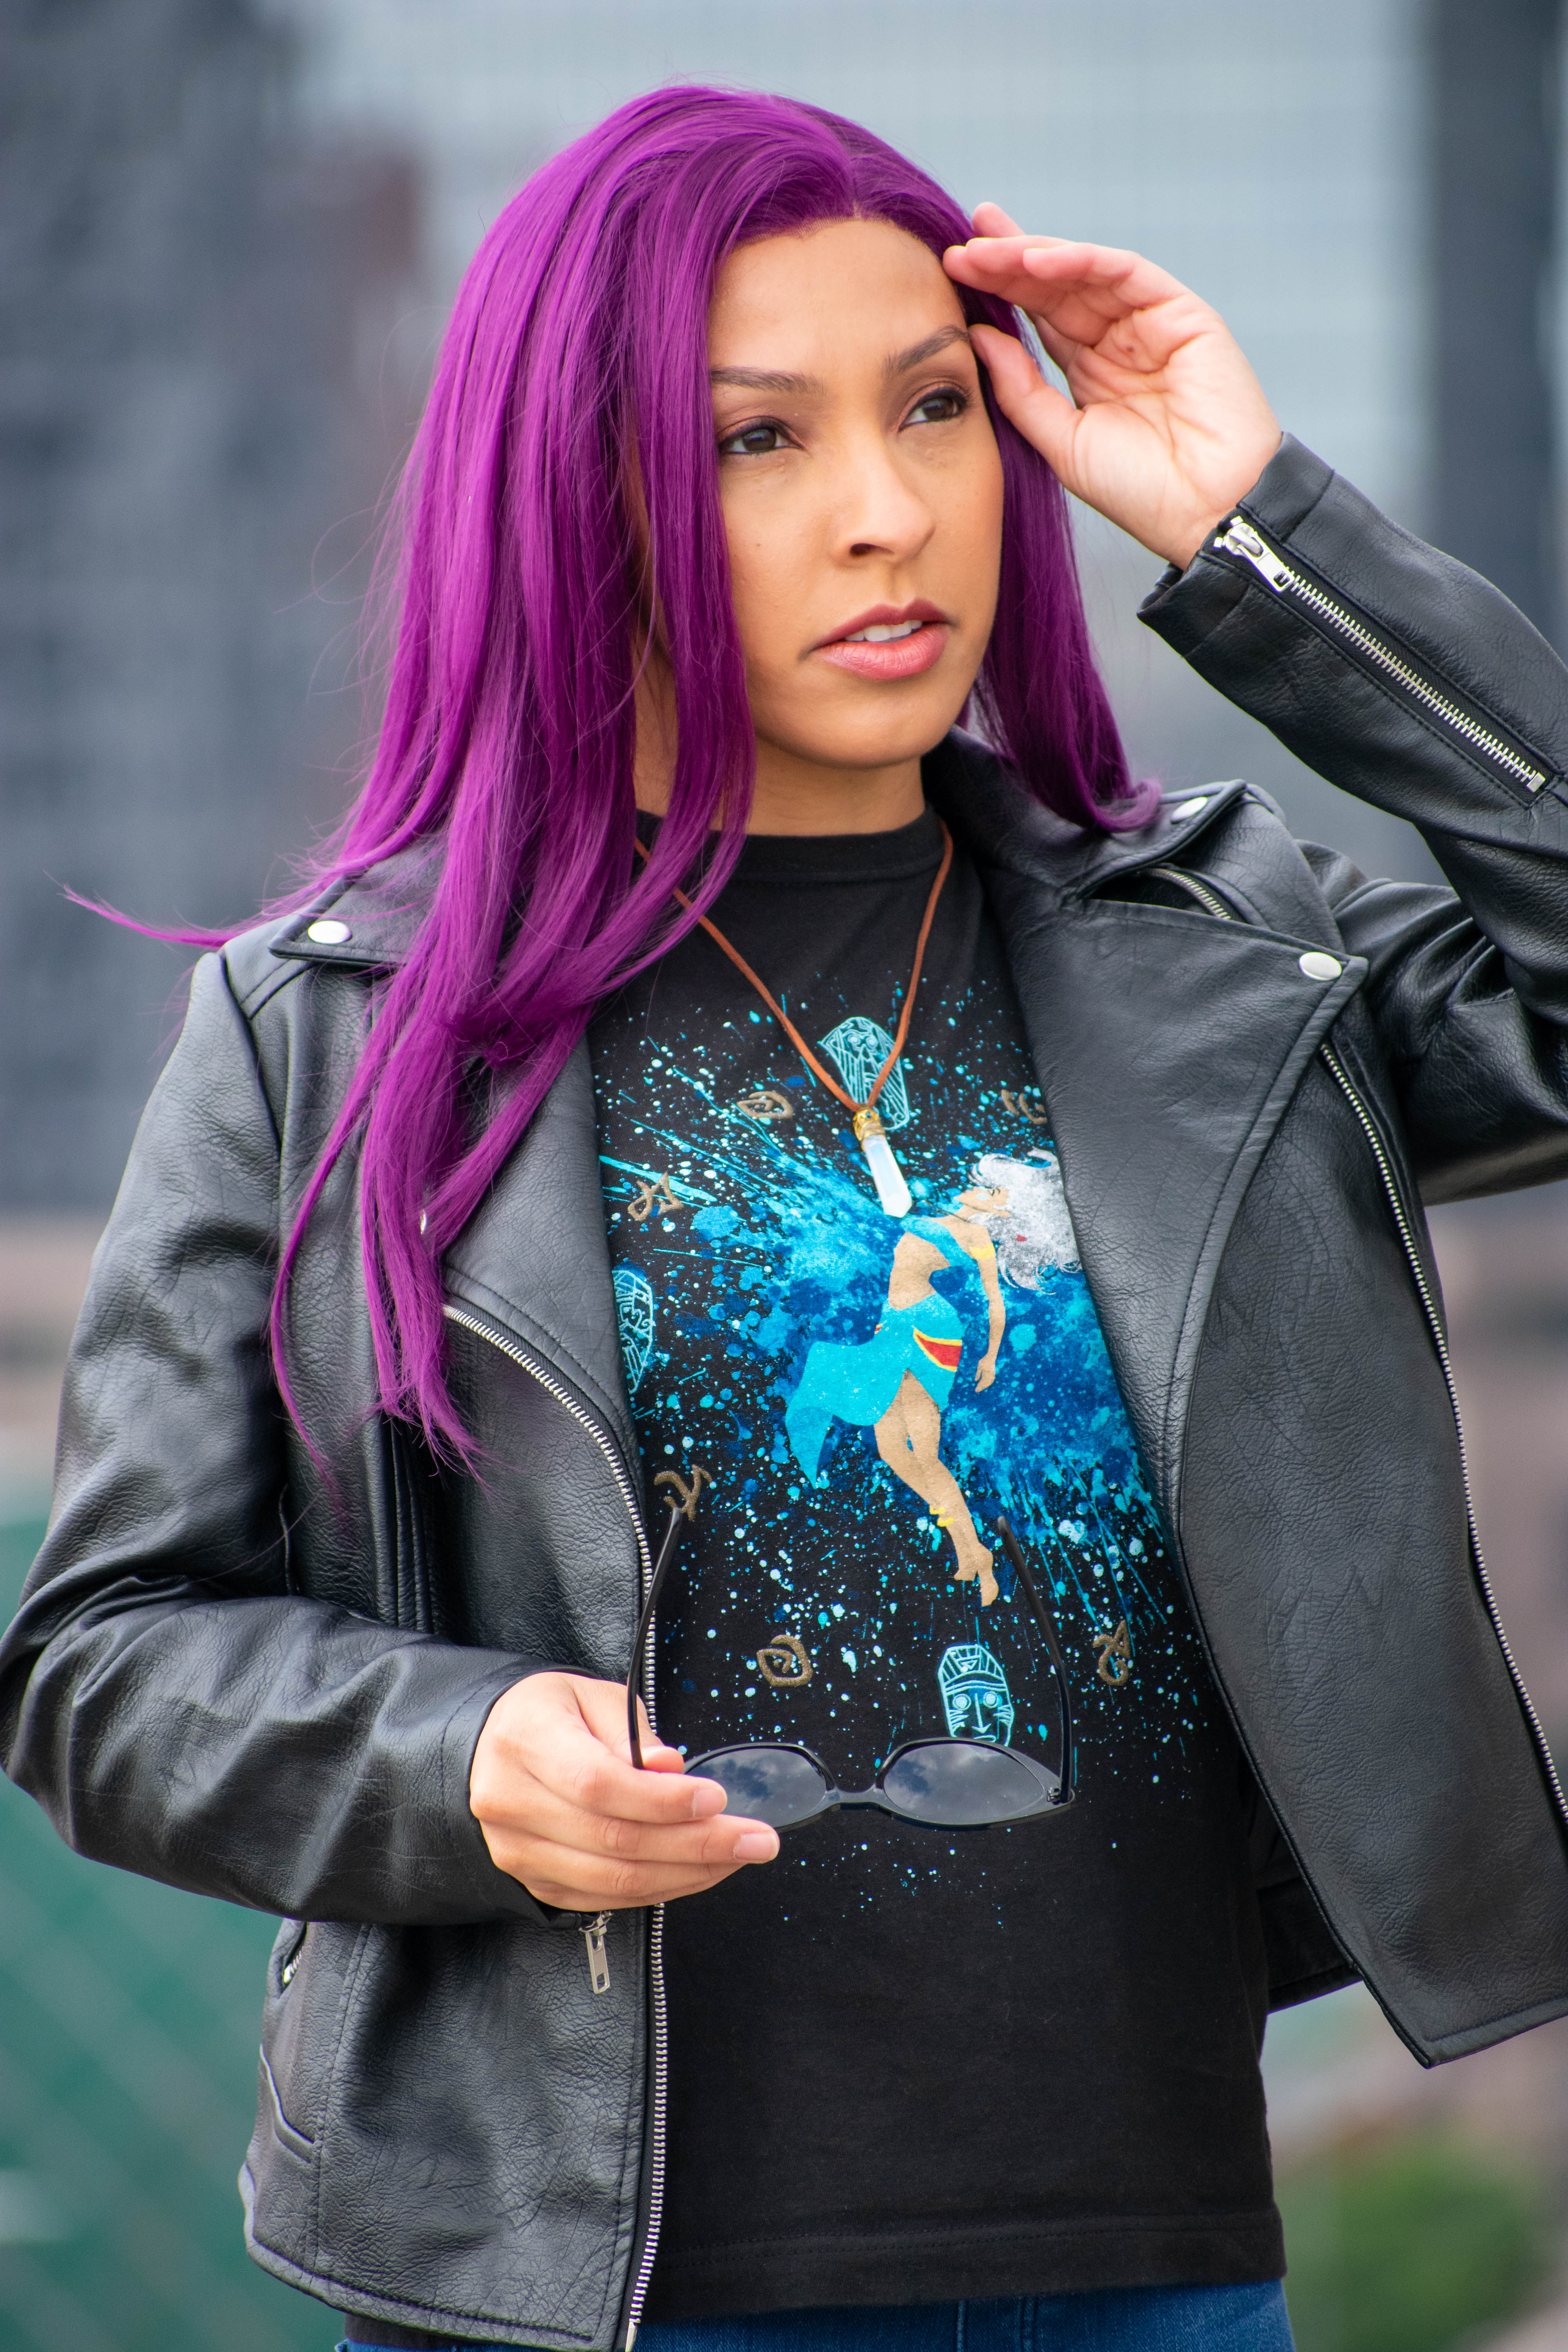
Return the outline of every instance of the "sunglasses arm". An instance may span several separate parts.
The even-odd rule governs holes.
[[[1042,1631],[1056,1679],[1061,1719],[1062,1750],[1061,1787],[1063,1803],[1070,1801],[1075,1793],[1076,1759],[1068,1676],[1052,1612],[1044,1601],[1026,1564],[1023,1549],[1005,1516],[998,1516],[994,1526]]]
[[[626,1683],[627,1726],[631,1759],[635,1769],[644,1769],[637,1707],[639,1674],[647,1638],[662,1586],[676,1556],[690,1512],[680,1503],[671,1498],[666,1526],[636,1633]]]

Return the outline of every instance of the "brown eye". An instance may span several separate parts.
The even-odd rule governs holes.
[[[763,420],[746,425],[719,443],[720,457],[758,457],[773,454],[787,446],[787,436],[784,426],[775,422]]]
[[[970,405],[969,395],[958,386],[940,387],[923,395],[911,411],[907,424],[928,424],[952,421],[965,413]]]

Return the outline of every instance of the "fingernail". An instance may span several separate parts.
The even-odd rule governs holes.
[[[734,1850],[737,1860],[748,1862],[770,1861],[777,1853],[779,1843],[776,1834],[770,1830],[761,1829],[744,1832],[737,1841]]]
[[[695,1819],[709,1819],[723,1810],[727,1801],[726,1792],[717,1781],[698,1779],[691,1785],[691,1816]]]

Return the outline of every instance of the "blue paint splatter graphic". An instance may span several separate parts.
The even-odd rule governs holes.
[[[1134,1774],[1159,1803],[1180,1803],[1191,1737],[1213,1717],[1206,1675],[1136,1452],[1082,1270],[1037,1085],[1015,1038],[970,1011],[930,1047],[907,1052],[909,1109],[897,1149],[917,1205],[902,1222],[881,1212],[842,1108],[802,1067],[774,1024],[746,1010],[705,1030],[701,1053],[654,1024],[624,1033],[634,1049],[595,1054],[604,1179],[633,1409],[648,1468],[703,1466],[712,1477],[657,1633],[662,1733],[693,1753],[742,1739],[796,1740],[822,1757],[840,1787],[865,1787],[900,1740],[951,1733],[955,1706],[972,1738],[1005,1716],[1012,1742],[1055,1759],[1055,1710],[1039,1634],[993,1530],[1005,1511],[1053,1597],[1079,1717],[1080,1786]],[[809,1671],[780,1677],[770,1644],[797,1643]],[[826,1041],[847,1074],[849,1018]],[[911,1890],[930,1869],[912,1857],[899,1865]]]

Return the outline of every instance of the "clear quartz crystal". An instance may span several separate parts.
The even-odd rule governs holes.
[[[887,1139],[882,1122],[874,1109],[867,1108],[855,1113],[853,1129],[861,1145],[881,1208],[890,1216],[897,1218],[906,1215],[912,1205],[912,1195]]]

